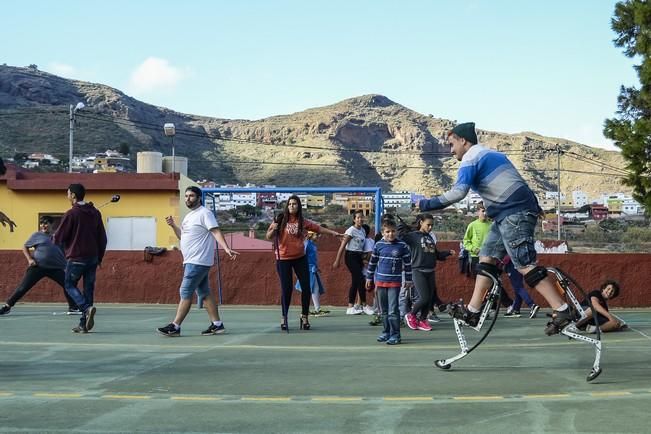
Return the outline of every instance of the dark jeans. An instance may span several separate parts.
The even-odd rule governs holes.
[[[399,287],[392,288],[380,287],[376,287],[379,304],[381,307],[383,324],[384,328],[383,333],[389,337],[400,337],[400,321],[398,304],[398,300],[400,291]]]
[[[96,277],[96,271],[98,263],[97,258],[88,258],[79,260],[68,260],[65,272],[65,288],[67,292],[77,305],[81,311],[85,313],[87,309],[93,305],[94,295],[94,289]],[[78,282],[83,276],[83,294],[77,287]]]
[[[64,290],[64,294],[70,308],[76,308],[77,307],[74,301],[65,291],[65,270],[44,268],[37,266],[30,266],[27,269],[21,282],[14,292],[6,302],[6,304],[12,307],[37,283],[43,278],[47,277],[59,284]]]
[[[291,303],[292,293],[294,288],[293,283],[292,268],[302,288],[310,288],[310,280],[307,256],[301,258],[289,260],[277,260],[276,264],[281,286],[281,300],[282,316],[286,317]],[[304,289],[301,293],[301,299],[302,315],[309,316],[309,307],[311,296],[311,292]]]
[[[524,281],[523,276],[520,272],[516,270],[512,262],[509,262],[504,269],[508,275],[510,280],[511,285],[514,289],[515,297],[512,305],[514,311],[519,311],[523,300],[531,308],[534,304],[534,303],[531,297],[528,293],[524,286]]]
[[[363,252],[347,251],[345,253],[345,263],[351,274],[351,285],[349,290],[348,303],[353,305],[355,302],[356,295],[359,295],[360,304],[366,304],[365,280],[363,273]]]

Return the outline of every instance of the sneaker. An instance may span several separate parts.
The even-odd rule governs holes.
[[[508,307],[506,312],[504,315],[504,317],[513,318],[519,318],[521,315],[519,310],[515,310],[511,305],[510,307]]]
[[[382,320],[380,316],[381,315],[375,315],[373,319],[369,322],[369,325],[374,326],[378,326],[382,324]]]
[[[586,333],[591,334],[596,334],[597,327],[593,325],[587,325],[585,331]]]
[[[531,306],[529,317],[531,319],[535,319],[540,308],[538,305],[534,304],[535,305]]]
[[[83,323],[81,323],[77,326],[72,328],[72,332],[77,333],[88,333],[88,331]]]
[[[434,313],[432,312],[429,316],[427,321],[431,324],[439,323],[441,321],[439,317]]]
[[[417,328],[418,330],[427,331],[431,331],[432,329],[428,321],[424,320],[419,320],[417,324]]]
[[[347,307],[346,314],[349,315],[358,315],[362,313],[362,312],[360,309],[359,311],[354,307],[349,307],[348,309]]]
[[[69,307],[68,312],[67,310],[66,315],[82,315],[82,311],[77,307]]]
[[[439,304],[438,307],[440,313],[444,313],[446,312],[448,308],[448,304]]]
[[[94,306],[90,306],[92,307],[89,307],[86,313],[85,326],[86,330],[89,331],[94,327],[94,317],[96,312],[96,308]]]
[[[223,324],[223,323],[218,326],[217,326],[212,323],[211,323],[209,327],[206,330],[202,331],[201,335],[205,336],[212,335],[222,334],[225,332],[225,328]]]
[[[477,326],[480,316],[481,312],[470,312],[466,307],[461,304],[455,304],[449,306],[449,314],[454,318],[463,321],[467,325],[471,327]]]
[[[179,336],[181,331],[180,327],[177,328],[173,323],[171,323],[164,327],[158,328],[157,329],[158,332],[163,335],[172,337]]]
[[[570,308],[568,308],[562,311],[556,311],[554,310],[551,316],[552,320],[548,322],[546,327],[544,331],[546,335],[550,336],[558,333],[567,325],[573,321],[574,317]]]
[[[375,315],[375,312],[371,306],[365,305],[362,309],[363,313],[370,316]]]
[[[405,322],[408,327],[413,330],[417,330],[418,328],[418,320],[414,314],[413,313],[409,313],[405,315]]]
[[[0,309],[0,315],[4,315],[9,313],[11,309],[11,307],[5,304]]]
[[[354,305],[353,307],[357,315],[358,314],[362,314],[364,311],[361,305],[357,304],[358,305]]]
[[[396,345],[401,343],[401,339],[400,336],[392,336],[386,340],[386,344],[389,345]]]
[[[376,338],[377,342],[382,342],[380,343],[387,342],[389,339],[389,335],[385,333],[384,333],[380,335]]]

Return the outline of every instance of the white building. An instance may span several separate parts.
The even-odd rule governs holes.
[[[579,190],[572,192],[572,199],[573,205],[575,208],[579,208],[588,204],[589,204],[589,201],[587,196],[583,191]]]
[[[463,199],[452,206],[458,209],[475,209],[476,207],[482,200],[481,196],[477,193],[471,190],[468,195]]]
[[[623,200],[622,209],[622,213],[628,215],[639,215],[643,214],[645,209],[640,203],[635,200],[631,198],[627,198]]]
[[[409,208],[412,203],[412,193],[405,191],[400,192],[395,192],[383,193],[382,196],[385,209],[386,207],[397,208],[404,207]]]

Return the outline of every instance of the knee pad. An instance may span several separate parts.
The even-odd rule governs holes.
[[[547,269],[541,266],[537,266],[524,275],[524,279],[531,288],[535,288],[535,286],[547,276]]]
[[[496,279],[498,279],[501,272],[498,267],[494,264],[488,263],[484,263],[480,262],[477,266],[477,272],[483,271],[494,277]]]

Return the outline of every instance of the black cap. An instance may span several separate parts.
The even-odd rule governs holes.
[[[475,122],[468,122],[466,123],[462,123],[455,126],[448,134],[449,135],[454,134],[464,139],[473,144],[477,144],[478,142],[477,136],[475,130]]]

